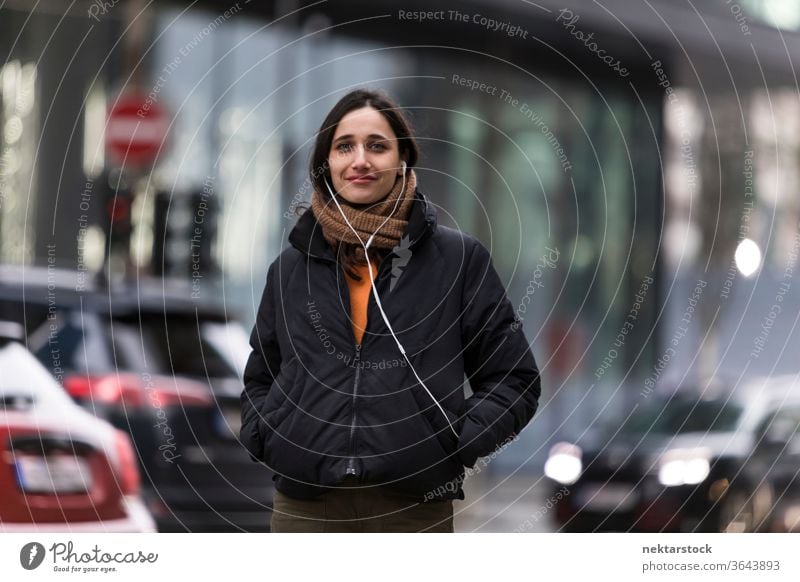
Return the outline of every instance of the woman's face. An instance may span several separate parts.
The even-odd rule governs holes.
[[[394,185],[396,179],[402,172],[397,137],[382,114],[372,107],[364,107],[350,112],[341,119],[335,131],[328,159],[334,189],[347,201],[354,204],[370,204],[381,200],[386,196]]]

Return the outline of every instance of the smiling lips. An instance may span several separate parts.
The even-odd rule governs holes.
[[[349,177],[346,179],[352,183],[359,184],[366,184],[376,180],[378,178],[373,175],[365,175],[361,176],[355,176]]]

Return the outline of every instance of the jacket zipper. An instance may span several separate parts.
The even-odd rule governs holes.
[[[346,475],[356,475],[357,473],[355,466],[355,432],[357,409],[357,403],[358,385],[360,373],[360,361],[361,345],[356,343],[355,350],[355,355],[353,363],[356,367],[352,398],[352,410],[351,423],[349,437],[349,447],[350,455],[346,472]]]
[[[353,408],[349,437],[349,447],[350,455],[346,471],[346,475],[356,475],[357,471],[355,465],[355,433],[357,394],[360,371],[360,366],[361,344],[356,344],[354,362],[356,366],[352,400]],[[337,261],[329,257],[317,255],[311,252],[309,246],[302,249],[308,256],[336,265]],[[375,284],[377,285],[380,277],[389,269],[383,263],[390,259],[393,254],[391,251],[383,259],[375,278]],[[422,236],[418,236],[409,243],[409,249],[413,249]],[[367,320],[367,327],[369,319],[369,301],[368,299]],[[349,314],[349,291],[347,291],[348,295],[347,309]],[[347,289],[346,282],[345,283],[345,289]]]
[[[360,363],[362,344],[355,344],[355,354],[353,364],[355,367],[355,375],[352,398],[352,409],[351,422],[349,434],[349,450],[350,454],[345,475],[357,475],[356,462],[355,437],[355,431],[357,416],[357,406],[358,386],[360,375]],[[388,270],[384,263],[386,263],[389,256],[388,254],[382,261],[375,276],[375,283],[377,287],[378,280],[382,273]],[[367,322],[365,327],[368,327],[369,317],[369,309],[367,309]],[[366,307],[370,307],[371,294]],[[348,293],[348,307],[349,305],[349,291]]]

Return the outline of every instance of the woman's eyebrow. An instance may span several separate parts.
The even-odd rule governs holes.
[[[389,141],[389,139],[384,136],[380,134],[371,134],[366,138],[371,139],[379,139],[385,141]],[[339,137],[335,139],[333,143],[344,140],[350,139],[354,138],[352,134],[347,134]]]

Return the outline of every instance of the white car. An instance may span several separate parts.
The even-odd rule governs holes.
[[[139,496],[139,475],[136,457],[128,435],[76,405],[59,384],[20,342],[23,332],[19,324],[0,321],[0,533],[42,532],[156,532],[154,521]]]

